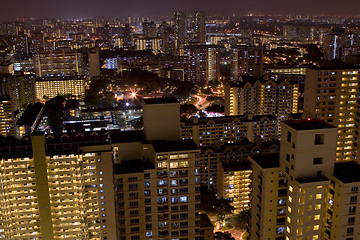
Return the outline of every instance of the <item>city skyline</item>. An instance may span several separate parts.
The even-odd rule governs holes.
[[[233,0],[226,0],[219,4],[214,0],[205,2],[201,1],[194,2],[187,0],[169,4],[164,0],[159,0],[148,2],[143,0],[135,2],[127,2],[126,4],[112,0],[108,0],[104,1],[100,4],[93,0],[85,1],[82,0],[74,2],[67,1],[54,1],[34,0],[30,6],[23,0],[19,0],[17,9],[12,7],[13,2],[6,0],[2,5],[2,10],[0,10],[0,20],[13,20],[19,18],[90,18],[98,16],[113,16],[117,17],[124,16],[171,16],[172,12],[180,10],[191,12],[200,10],[204,10],[210,14],[234,15],[261,14],[275,14],[312,15],[352,16],[358,16],[358,10],[360,7],[360,2],[353,0],[348,0],[340,2],[333,0],[327,1],[323,0],[314,2],[309,0],[304,1],[292,2],[282,0],[272,1],[259,0],[239,3]]]

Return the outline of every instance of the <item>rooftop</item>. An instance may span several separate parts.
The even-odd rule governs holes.
[[[143,102],[146,104],[163,104],[174,103],[178,103],[178,100],[175,98],[150,98],[148,99],[143,99]]]
[[[283,123],[298,131],[305,130],[326,129],[329,128],[334,128],[336,127],[319,119],[312,119],[308,118],[310,119],[292,120],[284,121]]]
[[[125,161],[120,164],[114,164],[114,174],[122,174],[133,173],[144,172],[144,170],[150,169],[154,169],[154,165],[150,162],[143,161],[139,160],[131,160],[129,161]]]
[[[195,144],[196,143],[192,140],[183,140],[179,141],[155,141],[149,142],[153,145],[155,152],[172,152],[179,151],[196,150],[200,148]]]
[[[280,166],[279,161],[279,154],[278,152],[276,153],[268,153],[262,154],[250,155],[251,158],[258,164],[263,168],[276,168]]]
[[[353,161],[349,162],[343,162],[335,163],[334,174],[332,175],[344,183],[359,182],[360,182],[360,164],[357,163]]]

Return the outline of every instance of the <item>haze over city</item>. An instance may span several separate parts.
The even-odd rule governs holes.
[[[172,11],[181,10],[189,11],[206,10],[209,14],[224,15],[230,15],[234,14],[238,15],[253,14],[285,14],[320,15],[330,15],[353,16],[359,15],[360,7],[360,2],[356,0],[347,0],[343,1],[331,0],[319,0],[315,1],[309,0],[298,1],[276,0],[269,1],[265,0],[244,1],[230,0],[224,0],[220,2],[215,0],[204,1],[200,0],[193,1],[189,0],[179,1],[157,0],[149,1],[145,0],[133,1],[129,1],[105,0],[101,1],[95,0],[65,0],[61,1],[55,0],[31,0],[33,1],[20,0],[15,2],[8,0],[3,0],[0,12],[0,19],[8,19],[32,17],[39,18],[89,18],[99,16],[152,16],[171,15]]]

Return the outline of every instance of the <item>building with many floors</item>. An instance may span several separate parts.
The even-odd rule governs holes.
[[[14,109],[25,110],[28,105],[33,103],[36,101],[35,82],[35,77],[32,75],[18,75],[12,76],[8,75],[0,76],[0,96],[6,96],[10,97],[13,101]]]
[[[38,52],[34,57],[34,68],[36,75],[40,77],[53,76],[60,76],[85,75],[85,65],[83,55],[75,50],[71,50],[64,48],[66,49],[61,49],[53,51],[43,52]]]
[[[188,120],[181,121],[181,139],[193,139],[200,147],[209,146],[216,144],[220,144],[241,142],[242,140],[247,139],[251,142],[262,141],[272,141],[277,139],[277,121],[274,115],[265,115],[253,116],[239,115],[237,116],[231,116],[208,118],[192,118]]]
[[[359,161],[357,156],[359,153],[358,146],[360,119],[358,112],[358,106],[359,85],[360,69],[349,67],[316,67],[307,69],[305,82],[304,115],[307,117],[314,117],[319,118],[337,127],[338,131],[336,154],[337,161],[348,161],[352,159]]]
[[[358,206],[358,192],[360,179],[356,173],[360,166],[357,162],[351,162],[335,163],[337,130],[334,126],[317,119],[307,119],[303,120],[293,120],[282,122],[280,153],[276,154],[266,154],[249,157],[253,167],[251,202],[252,210],[250,229],[250,239],[342,239],[346,240],[356,239],[360,236],[358,230],[356,217]]]
[[[231,80],[238,80],[239,77],[244,75],[258,77],[262,76],[263,62],[263,47],[261,46],[234,45],[233,45],[232,45],[230,49],[231,51],[232,65]]]
[[[206,84],[210,81],[218,82],[220,78],[220,47],[215,45],[188,45],[184,47],[184,80],[187,81],[196,82]]]
[[[48,77],[36,78],[35,82],[36,92],[36,100],[41,101],[53,98],[57,96],[63,96],[67,98],[82,99],[85,97],[85,85],[86,81],[85,76],[63,76],[57,77]]]
[[[16,132],[15,125],[15,118],[13,100],[10,98],[6,97],[2,98],[0,96],[0,135],[7,136],[15,136]]]
[[[116,228],[113,196],[114,192],[112,172],[112,151],[105,138],[96,134],[86,135],[79,134],[56,137],[49,135],[40,134],[35,134],[29,139],[2,143],[1,148],[1,197],[1,237],[5,239],[31,239],[35,238],[50,239],[116,239]]]

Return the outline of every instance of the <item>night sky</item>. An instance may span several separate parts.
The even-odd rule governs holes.
[[[55,0],[0,0],[0,19],[14,19],[18,17],[35,17],[50,18],[54,17],[73,18],[88,18],[98,16],[138,16],[171,15],[174,10],[183,10],[190,12],[197,10],[206,10],[209,14],[213,13],[227,15],[233,13],[240,15],[251,13],[258,14],[284,14],[325,15],[348,15],[353,16],[360,15],[360,0],[267,0],[247,0],[245,1],[237,0],[141,0]]]

